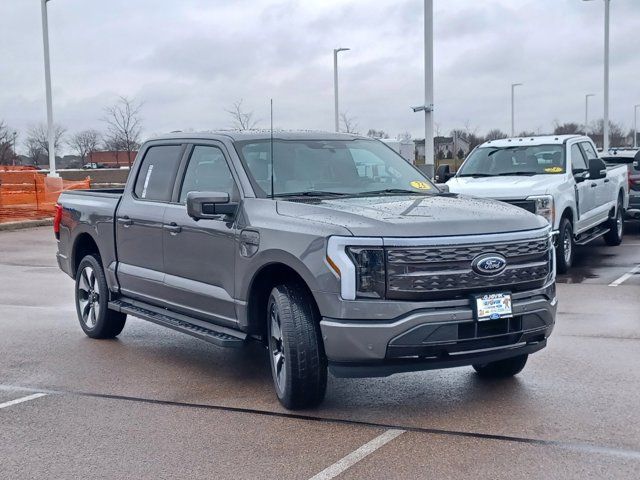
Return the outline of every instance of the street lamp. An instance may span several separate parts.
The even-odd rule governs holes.
[[[638,133],[637,126],[637,115],[638,109],[640,106],[640,104],[636,104],[635,106],[634,104],[634,138],[633,147],[637,149],[637,137]]]
[[[515,137],[515,103],[514,105],[515,88],[524,84],[520,83],[514,83],[512,84],[511,85],[511,137]]]
[[[16,156],[17,158],[16,147],[16,141],[17,133],[18,132],[14,131],[12,133],[13,152],[12,161],[12,165],[15,166]]]
[[[49,164],[50,168],[49,177],[59,177],[56,171],[55,158],[55,149],[52,101],[49,46],[48,29],[47,6],[48,0],[41,0],[43,37],[44,55],[45,82],[46,92],[47,116],[47,125],[49,152]]]
[[[338,48],[333,50],[334,72],[334,105],[335,113],[334,111],[335,119],[335,131],[339,133],[339,111],[338,88],[338,53],[344,51],[350,50],[350,48]]]
[[[425,116],[425,173],[432,178],[434,174],[434,134],[433,129],[434,91],[433,87],[434,79],[433,56],[433,0],[424,0],[424,38],[425,100],[423,105],[412,107],[413,112],[424,112]]]
[[[607,152],[609,148],[609,26],[610,0],[604,0],[604,103],[603,136],[603,152]],[[585,1],[592,1],[590,0],[582,0]]]
[[[585,119],[584,134],[587,135],[588,127],[588,100],[591,96],[592,97],[596,95],[591,93],[585,95]]]

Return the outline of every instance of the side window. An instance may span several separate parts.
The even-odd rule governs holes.
[[[165,145],[152,147],[148,149],[142,162],[138,175],[134,189],[135,196],[140,199],[166,202],[170,201],[176,174],[178,168],[182,146],[180,145]]]
[[[592,143],[586,142],[581,142],[580,144],[588,160],[595,159],[599,158],[596,151],[595,150],[591,144]]]
[[[576,171],[577,170],[587,170],[587,166],[582,152],[577,143],[571,146],[571,154],[572,170]]]
[[[223,153],[219,148],[211,146],[195,146],[191,155],[185,174],[180,193],[179,202],[185,204],[187,195],[190,191],[213,192],[226,192],[232,197],[236,196],[236,186]]]

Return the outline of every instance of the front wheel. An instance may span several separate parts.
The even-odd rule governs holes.
[[[608,221],[608,225],[610,229],[604,236],[605,243],[610,246],[615,246],[619,245],[622,241],[624,230],[623,208],[622,201],[619,199],[617,204],[615,216]]]
[[[557,271],[562,274],[567,272],[573,264],[574,254],[574,246],[573,229],[571,221],[567,218],[562,218],[559,227],[559,232],[557,240],[556,253]]]
[[[88,337],[98,339],[107,339],[116,337],[123,330],[126,320],[126,314],[108,309],[109,292],[101,262],[96,256],[88,255],[82,259],[76,273],[75,297],[77,314],[81,327]]]
[[[473,367],[479,376],[486,378],[504,378],[513,376],[521,372],[525,366],[528,358],[528,354],[524,354],[518,356],[485,364],[474,364]]]
[[[272,375],[277,396],[282,405],[289,409],[295,409],[309,407],[319,404],[324,398],[327,380],[327,363],[322,343],[317,315],[308,293],[296,284],[283,284],[273,288],[268,301],[267,312],[269,353]]]

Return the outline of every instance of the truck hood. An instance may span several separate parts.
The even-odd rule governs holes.
[[[540,195],[549,193],[554,186],[565,181],[565,176],[557,174],[543,174],[531,176],[507,176],[485,177],[453,177],[447,183],[451,192],[487,198],[504,199],[523,199],[532,195]]]
[[[277,210],[280,215],[336,225],[346,228],[357,236],[417,237],[426,236],[472,235],[510,232],[537,229],[547,225],[545,220],[520,208],[495,201],[449,194],[450,195],[414,195],[340,198],[294,201],[278,201]]]

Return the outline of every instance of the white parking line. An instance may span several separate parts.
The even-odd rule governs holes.
[[[20,398],[10,401],[2,403],[0,403],[0,409],[6,408],[11,406],[32,400],[42,397],[47,395],[44,393],[37,393],[24,397]]]
[[[640,272],[640,263],[633,268],[629,271],[608,285],[608,286],[612,287],[616,287],[618,286],[630,278],[637,273]]]
[[[405,432],[406,430],[390,429],[359,448],[311,478],[310,480],[329,480],[336,477],[381,447]]]

